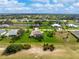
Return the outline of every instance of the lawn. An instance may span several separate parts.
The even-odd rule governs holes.
[[[64,43],[63,37],[67,35],[69,33],[69,35],[67,39],[67,43],[72,43],[70,44],[78,43],[76,42],[77,40],[74,36],[68,32],[62,32],[64,33],[59,32],[55,32],[55,35],[51,37],[50,38],[47,34],[50,32],[48,31],[46,32],[45,30],[43,34],[44,36],[44,37],[41,42],[38,41],[38,40],[31,38],[29,38],[29,36],[31,32],[26,33],[28,32],[26,32],[20,37],[21,38],[14,42],[16,43]],[[52,31],[51,30],[51,32],[52,32]]]
[[[17,43],[49,43],[56,42],[57,41],[55,37],[56,36],[50,37],[49,36],[48,38],[47,33],[44,32],[44,35],[43,33],[44,37],[41,42],[38,41],[38,40],[31,38],[29,38],[29,36],[31,32],[27,33],[26,31],[20,38],[20,39],[15,42]]]
[[[54,35],[50,33],[51,31],[53,34],[53,28],[52,31],[42,30],[41,28],[41,31],[43,31],[43,37],[42,41],[39,42],[38,39],[30,38],[29,37],[30,34],[32,30],[30,29],[27,33],[27,31],[22,34],[22,36],[20,36],[20,37],[16,39],[12,39],[8,37],[3,37],[5,38],[0,39],[0,44],[7,43],[12,43],[13,40],[15,40],[14,43],[64,43],[65,41],[63,39],[64,36],[68,36],[66,35],[69,33],[69,35],[67,39],[67,43],[72,43],[70,44],[78,43],[76,42],[77,40],[74,36],[68,32],[66,32],[65,31],[62,33],[58,31],[57,33],[56,31]],[[51,34],[52,36],[53,37],[49,37],[48,34],[50,35]]]

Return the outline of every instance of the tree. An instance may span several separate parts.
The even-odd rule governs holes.
[[[4,54],[12,54],[17,52],[21,50],[22,50],[23,46],[20,44],[13,44],[9,46],[8,46],[4,52]]]

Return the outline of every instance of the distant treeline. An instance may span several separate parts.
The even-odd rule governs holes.
[[[4,15],[0,15],[0,19],[21,19],[25,18],[30,19],[43,19],[56,20],[75,20],[75,19],[79,20],[79,14],[2,14]]]

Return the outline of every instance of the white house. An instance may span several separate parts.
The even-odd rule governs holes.
[[[3,24],[2,27],[9,27],[11,25],[5,24]]]
[[[68,27],[76,27],[74,28],[79,27],[77,25],[73,24],[67,24]]]
[[[13,29],[9,31],[7,31],[9,32],[4,35],[6,36],[20,36],[21,34],[19,31],[19,29]]]
[[[57,27],[61,27],[61,25],[57,24],[53,24],[50,26]]]
[[[0,36],[4,35],[5,33],[6,35],[6,31],[4,30],[0,30]]]

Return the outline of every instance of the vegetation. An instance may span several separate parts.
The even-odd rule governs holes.
[[[13,54],[17,52],[22,50],[23,46],[20,44],[13,44],[9,46],[8,46],[4,52],[3,54],[10,55],[8,54]]]
[[[43,47],[44,52],[45,51],[49,49],[48,44],[44,44]]]
[[[51,50],[52,52],[55,48],[53,44],[49,45],[50,52]]]
[[[54,36],[54,32],[52,31],[48,31],[47,34],[48,37],[53,37]]]
[[[27,44],[12,44],[8,46],[4,52],[3,55],[8,55],[13,54],[17,52],[23,50],[21,49],[25,49],[26,50],[31,48],[31,45]]]
[[[1,48],[3,44],[7,45],[7,44],[9,45],[4,52],[4,54],[10,55],[8,54],[13,54],[22,50],[22,49],[27,50],[31,48],[31,45],[30,44],[34,45],[36,47],[38,45],[40,45],[40,47],[43,43],[43,50],[46,51],[48,50],[53,51],[53,50],[56,51],[53,49],[59,49],[58,51],[54,52],[55,53],[55,57],[53,53],[49,53],[46,56],[46,54],[39,56],[41,54],[37,55],[37,53],[33,54],[34,53],[29,53],[29,54],[26,52],[24,52],[19,54],[17,53],[18,55],[15,54],[13,57],[13,55],[10,57],[6,57],[5,55],[5,58],[2,57],[4,56],[0,56],[0,59],[19,59],[19,58],[22,59],[53,59],[51,58],[58,59],[79,59],[79,50],[78,52],[79,47],[78,45],[79,45],[76,41],[77,41],[77,38],[76,38],[71,34],[68,32],[66,31],[71,30],[79,30],[79,28],[72,28],[65,25],[68,24],[78,24],[75,20],[75,19],[79,19],[79,16],[77,15],[78,16],[74,15],[9,15],[11,16],[7,15],[8,16],[3,15],[5,16],[0,16],[0,20],[5,20],[6,18],[6,21],[0,21],[0,24],[8,24],[11,26],[7,28],[0,28],[3,29],[16,29],[18,28],[22,30],[20,32],[23,34],[19,36],[21,37],[7,37],[1,36],[0,38],[0,42]],[[39,30],[43,32],[43,35],[38,35],[34,38],[29,38],[29,36],[33,28],[36,28],[34,27],[38,27],[41,29]],[[64,29],[64,30],[60,32],[61,31],[57,31],[57,28],[50,26],[53,24],[56,23],[60,24],[62,29]],[[28,43],[26,44],[21,44],[23,43]],[[62,50],[68,50],[66,51],[62,52],[64,51]],[[64,20],[67,20],[65,23]],[[45,43],[49,43],[48,44],[44,44]],[[35,25],[37,24],[40,26]],[[62,51],[59,50],[61,49]],[[77,45],[78,47],[76,47]],[[25,21],[22,21],[23,20]],[[38,21],[39,20],[41,21]],[[20,44],[17,44],[18,43]]]
[[[53,51],[55,48],[53,44],[49,45],[50,44],[45,44],[43,45],[43,49],[44,51],[48,50]]]
[[[31,48],[31,45],[27,44],[24,44],[23,46],[23,50],[24,48],[26,50]]]

